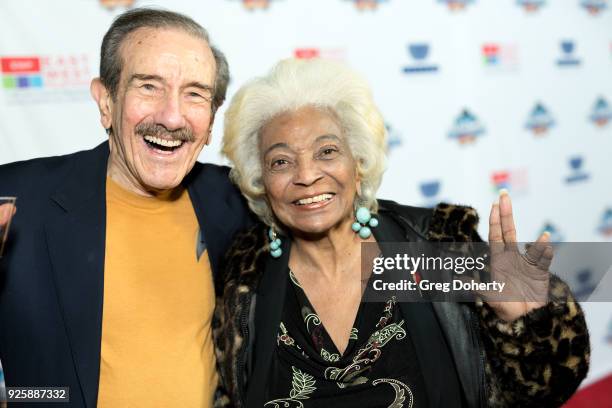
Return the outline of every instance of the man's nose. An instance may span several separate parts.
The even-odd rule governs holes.
[[[156,115],[156,123],[163,125],[167,130],[176,130],[185,127],[186,123],[184,115],[183,108],[179,95],[168,95],[163,101]]]
[[[315,183],[323,177],[323,174],[316,164],[311,160],[299,160],[298,163],[294,180],[294,183],[300,185],[309,186]]]

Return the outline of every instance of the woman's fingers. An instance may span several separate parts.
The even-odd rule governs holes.
[[[548,233],[544,233],[534,242],[526,244],[526,250],[524,256],[527,262],[533,265],[537,264],[545,249],[548,237]]]
[[[499,204],[500,203],[496,202],[492,205],[489,220],[489,239],[490,247],[492,255],[494,254],[503,252],[503,238],[501,226],[500,213]]]
[[[507,190],[502,190],[500,193],[499,203],[500,219],[503,241],[508,249],[517,249],[516,242],[516,231],[513,217],[512,204],[509,196]]]
[[[550,236],[549,232],[544,232],[535,242],[526,245],[526,251],[523,256],[526,261],[542,270],[548,270],[553,258],[553,249],[549,242]]]
[[[548,271],[553,259],[554,253],[552,245],[549,243],[547,243],[543,252],[543,253],[538,262],[538,268],[541,270]]]

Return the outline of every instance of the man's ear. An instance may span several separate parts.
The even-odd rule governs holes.
[[[112,114],[113,104],[112,99],[110,94],[99,78],[94,78],[91,83],[90,88],[90,92],[93,98],[96,102],[98,106],[100,113],[100,120],[102,125],[105,129],[109,129],[112,125]]]
[[[210,144],[212,140],[212,132],[214,120],[216,116],[215,114],[216,112],[216,110],[212,112],[211,118],[208,131],[208,135],[206,137],[205,145],[210,145]]]

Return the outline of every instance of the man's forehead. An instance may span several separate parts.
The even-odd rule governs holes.
[[[124,40],[122,45],[123,47],[136,45],[138,46],[142,45],[157,46],[166,45],[170,46],[172,45],[170,41],[168,41],[169,37],[175,38],[180,37],[187,39],[191,39],[194,43],[198,43],[201,47],[210,49],[210,48],[206,40],[179,27],[141,27],[129,33]]]
[[[173,64],[181,68],[201,69],[214,72],[215,60],[209,45],[205,40],[178,28],[154,28],[146,27],[135,30],[123,41],[120,51],[123,62],[124,71],[132,72],[123,72],[130,75],[135,73],[148,74],[162,74],[158,72],[136,72],[143,70],[154,70],[164,65]]]

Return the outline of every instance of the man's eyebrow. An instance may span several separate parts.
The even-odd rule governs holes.
[[[196,81],[193,81],[185,85],[185,88],[193,87],[198,88],[204,91],[209,91],[207,92],[213,93],[214,89],[212,86]]]
[[[135,80],[147,81],[148,80],[153,80],[161,82],[165,82],[164,80],[161,76],[157,75],[149,74],[140,74],[136,73],[131,76],[128,82],[129,83],[131,83]]]
[[[140,74],[136,73],[131,76],[128,83],[132,83],[135,80],[145,81],[152,80],[161,82],[166,84],[166,82],[162,76],[151,74]],[[185,85],[185,88],[194,87],[208,92],[213,93],[214,90],[212,86],[196,81],[193,81]]]

